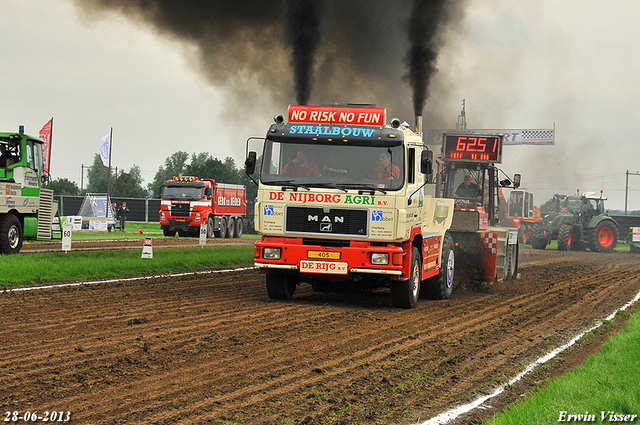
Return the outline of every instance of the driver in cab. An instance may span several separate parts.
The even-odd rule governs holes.
[[[465,175],[464,180],[458,187],[455,192],[455,196],[465,198],[476,198],[480,196],[480,189],[478,185],[472,182],[472,179],[470,175]]]
[[[388,152],[382,152],[379,157],[379,165],[375,167],[373,175],[374,179],[385,180],[396,180],[400,178],[400,171],[399,167],[391,163],[391,154]]]
[[[296,158],[295,158],[288,163],[281,172],[282,175],[314,176],[317,176],[319,172],[318,165],[308,159],[307,153],[303,150],[298,150]]]

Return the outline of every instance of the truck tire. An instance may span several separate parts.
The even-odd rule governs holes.
[[[9,213],[7,214],[3,214],[0,218],[0,253],[6,255],[19,253],[23,243],[23,236],[22,227],[19,220],[15,215]]]
[[[219,230],[214,231],[214,234],[216,238],[221,238],[221,239],[226,237],[226,221],[224,217],[220,218],[219,226]]]
[[[540,224],[536,224],[531,227],[529,236],[529,240],[533,249],[545,249],[548,243],[546,236],[544,234],[544,230]]]
[[[227,237],[230,238],[234,238],[235,236],[235,222],[233,218],[234,217],[229,217],[227,223]]]
[[[236,237],[239,238],[241,237],[243,233],[244,221],[242,217],[238,217],[237,219],[236,217]]]
[[[394,307],[407,309],[415,307],[418,300],[420,289],[421,259],[420,252],[417,247],[412,247],[412,255],[410,273],[409,279],[404,281],[392,281],[391,286],[391,291],[392,303]]]
[[[214,224],[213,217],[209,217],[207,221],[207,238],[209,239],[213,237],[214,236],[214,232],[213,227],[214,229]]]
[[[289,300],[292,298],[296,288],[297,283],[294,276],[290,274],[285,273],[267,272],[265,279],[268,295],[270,299],[279,300]]]
[[[426,280],[423,287],[424,293],[423,298],[435,299],[436,300],[448,299],[452,296],[455,265],[454,245],[451,236],[446,233],[443,242],[441,265],[439,274]]]
[[[591,250],[597,252],[612,252],[616,247],[618,236],[618,230],[616,225],[610,221],[603,221],[599,223],[591,234],[590,247]]]
[[[558,250],[563,251],[567,251],[571,250],[573,242],[572,237],[573,230],[573,226],[566,224],[560,226],[558,233],[557,242],[558,246]]]

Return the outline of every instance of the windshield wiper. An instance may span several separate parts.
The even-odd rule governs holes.
[[[341,183],[340,188],[344,189],[345,188],[357,189],[360,191],[378,191],[384,194],[387,194],[387,191],[385,190],[372,185],[354,183],[350,183],[348,184],[342,184]]]
[[[311,190],[308,186],[296,183],[294,183],[294,180],[282,180],[278,181],[273,181],[265,182],[266,184],[275,185],[282,185],[282,190],[286,190],[286,188],[292,188],[296,190],[301,187],[307,190]]]
[[[315,183],[314,182],[313,187],[330,188],[341,190],[345,192],[347,192],[347,190],[343,185],[339,185],[332,183]]]

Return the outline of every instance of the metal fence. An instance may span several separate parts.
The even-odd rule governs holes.
[[[127,216],[127,221],[158,223],[161,200],[151,198],[147,199],[135,198],[127,198],[111,197],[111,203],[116,202],[119,207],[123,202],[127,202],[127,207],[131,210]],[[54,198],[58,203],[60,214],[63,216],[73,216],[78,214],[85,198],[84,196],[77,196],[55,195]]]

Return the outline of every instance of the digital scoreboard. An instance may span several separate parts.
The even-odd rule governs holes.
[[[449,161],[473,162],[482,163],[500,163],[502,152],[502,136],[471,134],[445,134],[444,149],[444,160]]]

